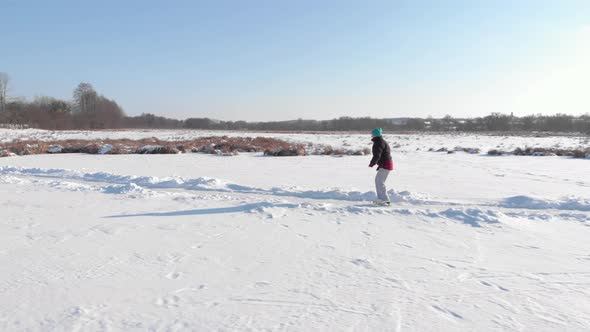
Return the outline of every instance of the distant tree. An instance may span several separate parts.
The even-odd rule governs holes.
[[[0,112],[4,112],[6,110],[7,98],[7,92],[8,86],[10,79],[9,75],[3,72],[0,72]]]
[[[428,121],[430,122],[430,126],[431,130],[435,131],[439,131],[443,129],[443,124],[441,120],[433,118],[430,118]]]
[[[95,109],[97,98],[97,94],[93,86],[89,83],[81,82],[76,88],[73,93],[73,98],[76,111],[84,113],[89,112],[95,111]]]
[[[122,126],[123,122],[124,113],[120,106],[113,100],[107,98],[101,95],[97,98],[96,103],[96,107],[94,119],[96,128],[119,128]]]
[[[567,132],[572,131],[573,127],[573,117],[565,114],[555,114],[557,115],[550,116],[545,118],[544,130],[558,132]]]
[[[442,129],[446,131],[451,131],[455,129],[456,120],[450,115],[445,115],[442,120]]]
[[[478,118],[474,119],[467,119],[462,123],[458,124],[458,128],[457,129],[461,131],[479,131],[480,121],[482,121]]]
[[[425,121],[422,119],[417,118],[408,119],[408,120],[406,124],[406,128],[410,130],[418,130],[418,131],[426,129],[425,128]]]
[[[184,126],[185,128],[194,129],[212,129],[213,122],[211,119],[205,118],[189,118],[184,121]]]
[[[585,114],[575,121],[574,129],[578,132],[590,134],[590,114]]]
[[[492,114],[484,118],[484,123],[488,131],[506,131],[510,130],[510,124],[511,120],[510,116],[504,114],[498,113],[492,113]]]
[[[35,98],[32,102],[27,105],[25,113],[28,124],[32,126],[44,129],[70,129],[73,125],[71,119],[70,108],[69,104],[65,101],[50,97],[42,96]]]
[[[534,130],[537,122],[537,117],[534,115],[529,115],[521,118],[519,127],[523,130],[528,131]]]
[[[110,128],[119,128],[125,125],[124,117],[125,117],[123,110],[115,101],[98,94],[90,83],[81,82],[76,88],[73,93],[73,105],[75,126],[79,128],[99,129]]]

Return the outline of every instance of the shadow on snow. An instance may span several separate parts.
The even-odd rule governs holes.
[[[291,204],[283,203],[279,204],[271,203],[251,203],[253,204],[248,204],[231,207],[210,208],[204,209],[185,210],[166,212],[158,212],[134,214],[106,216],[102,218],[115,218],[138,217],[174,217],[178,216],[201,215],[221,214],[247,212],[260,212],[264,209],[273,208],[295,208],[299,207],[299,204]]]

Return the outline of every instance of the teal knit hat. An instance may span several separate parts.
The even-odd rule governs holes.
[[[376,128],[374,129],[373,129],[371,133],[373,137],[381,137],[382,135],[382,128]]]

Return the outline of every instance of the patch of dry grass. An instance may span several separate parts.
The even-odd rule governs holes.
[[[248,137],[224,137],[204,137],[192,140],[182,141],[163,141],[155,138],[136,140],[125,139],[109,140],[63,140],[46,142],[42,141],[20,141],[0,144],[0,156],[19,155],[30,155],[51,153],[122,154],[171,154],[193,152],[232,155],[244,152],[253,152],[276,151],[278,156],[285,155],[282,151],[297,150],[299,155],[306,155],[304,145],[295,145],[285,141],[271,138],[261,137],[252,138]]]
[[[371,153],[368,148],[360,150],[336,149],[329,146],[317,146],[291,143],[283,140],[265,137],[242,137],[213,136],[197,138],[193,140],[179,141],[165,141],[154,138],[135,140],[127,139],[107,140],[75,140],[41,141],[18,141],[10,143],[0,143],[0,157],[15,155],[24,155],[68,153],[103,154],[166,154],[189,153],[202,153],[222,155],[235,155],[241,153],[263,152],[266,156],[302,156],[310,154],[319,155],[366,155]]]
[[[519,156],[563,156],[577,158],[579,159],[590,158],[590,148],[572,149],[545,148],[535,147],[537,148],[524,147],[526,148],[517,148],[511,152],[508,152],[495,149],[488,151],[488,155],[507,155],[507,154]]]

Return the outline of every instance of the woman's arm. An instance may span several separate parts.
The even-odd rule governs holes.
[[[370,162],[369,167],[373,167],[379,160],[383,151],[383,147],[375,142],[373,145],[372,150],[373,157]]]

